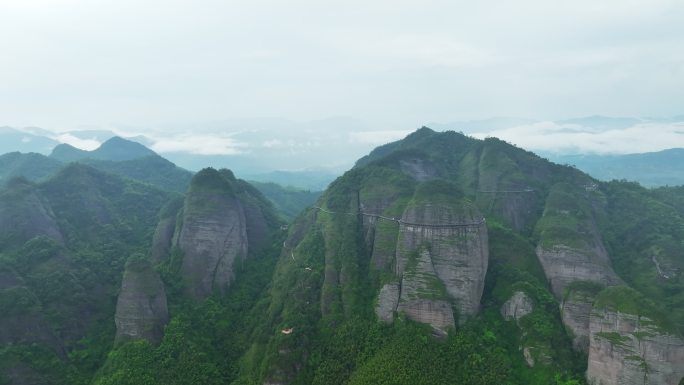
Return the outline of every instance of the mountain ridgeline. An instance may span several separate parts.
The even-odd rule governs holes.
[[[39,179],[8,179],[0,194],[0,384],[321,384],[605,384],[680,384],[684,376],[684,189],[675,186],[650,190],[629,182],[599,182],[572,167],[558,165],[497,139],[478,140],[453,132],[435,132],[423,127],[402,140],[378,147],[327,188],[314,204],[285,225],[274,206],[260,191],[228,170],[205,169],[188,178],[184,189],[171,172],[152,184],[159,160],[136,146],[123,151],[119,144],[103,159],[64,147],[56,158],[79,160]],[[30,162],[13,157],[14,170],[31,171]]]
[[[684,312],[684,294],[681,200],[663,199],[666,193],[623,182],[600,183],[574,168],[555,164],[494,138],[479,141],[454,132],[437,133],[424,127],[403,140],[377,148],[328,188],[315,207],[302,214],[289,229],[268,296],[267,317],[254,329],[258,337],[244,359],[239,383],[298,384],[425,384],[474,383],[574,383],[585,380],[597,384],[679,384],[684,374]]]

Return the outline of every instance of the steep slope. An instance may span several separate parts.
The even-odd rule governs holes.
[[[26,153],[12,152],[0,156],[0,185],[5,183],[15,177],[23,177],[31,181],[38,181],[46,178],[54,173],[62,167],[62,163],[43,155],[35,153]]]
[[[188,171],[180,168],[171,162],[161,157],[151,150],[139,143],[118,137],[114,137],[104,142],[98,149],[91,151],[80,150],[66,144],[56,146],[50,157],[65,163],[76,162],[87,164],[95,168],[140,181],[146,182],[163,189],[182,193],[187,190],[192,174]]]
[[[87,158],[90,152],[88,151],[79,149],[71,145],[63,143],[54,147],[51,152],[49,156],[53,159],[66,163],[72,162]]]
[[[256,188],[273,203],[284,218],[289,221],[293,220],[301,211],[310,206],[320,197],[323,191],[314,191],[304,190],[292,187],[285,187],[275,183],[269,182],[260,182],[250,181],[248,182]]]
[[[195,299],[203,299],[215,292],[224,293],[235,277],[235,271],[239,270],[252,249],[258,250],[280,225],[272,205],[256,189],[245,182],[237,179],[229,170],[216,170],[209,168],[199,171],[193,178],[181,208],[178,202],[172,204],[164,210],[156,231],[152,248],[152,260],[159,263],[174,257],[179,265],[186,292]]]
[[[183,253],[181,272],[187,283],[189,292],[196,298],[204,298],[215,290],[223,293],[234,277],[234,265],[239,264],[246,257],[248,246],[246,219],[244,209],[235,195],[228,180],[223,179],[216,171],[205,170],[196,175],[186,198],[176,245]]]
[[[0,195],[0,221],[3,225],[0,259],[12,273],[6,281],[14,302],[10,325],[23,324],[29,334],[14,332],[3,337],[2,345],[12,344],[0,353],[3,363],[0,378],[11,379],[12,383],[22,383],[31,378],[42,378],[42,383],[86,383],[102,362],[114,338],[114,315],[116,296],[126,258],[133,252],[146,250],[150,242],[158,211],[171,195],[149,186],[104,173],[84,165],[72,164],[44,183],[35,184],[19,181],[12,182]]]
[[[259,337],[244,360],[240,383],[373,383],[372,371],[384,372],[389,383],[410,383],[388,355],[407,334],[421,341],[425,328],[407,332],[404,325],[409,319],[429,326],[428,333],[447,339],[467,339],[473,329],[486,336],[477,341],[507,352],[513,370],[500,372],[494,367],[486,367],[501,382],[546,384],[584,375],[588,354],[602,349],[596,345],[601,301],[616,287],[630,285],[658,303],[638,316],[654,319],[663,305],[672,304],[676,308],[665,317],[674,328],[662,335],[674,345],[670,351],[661,344],[661,363],[648,353],[641,354],[643,361],[674,379],[678,374],[680,292],[666,291],[680,287],[676,270],[681,258],[671,241],[684,239],[677,231],[684,223],[677,215],[664,215],[667,206],[639,186],[630,194],[630,184],[602,184],[573,168],[554,164],[494,138],[479,141],[453,132],[437,133],[424,127],[400,141],[380,147],[358,161],[356,167],[331,184],[319,201],[290,227],[268,298],[268,315],[254,331]],[[628,369],[609,364],[589,371],[589,378],[607,378],[607,370],[618,371],[625,378],[633,378]],[[653,214],[633,212],[642,202],[651,202]],[[411,383],[449,383],[448,378],[437,376]],[[495,351],[482,352],[492,364],[499,359]],[[459,371],[460,378],[469,378],[480,369]],[[439,358],[431,365],[451,365],[448,358]],[[439,342],[428,338],[426,347]],[[648,220],[664,214],[663,221]],[[666,378],[653,375],[653,382]]]
[[[494,225],[529,236],[542,213],[544,198],[552,183],[577,171],[546,163],[533,155],[494,139],[479,141],[451,132],[438,134],[424,127],[401,141],[380,147],[358,162],[356,167],[331,184],[318,203],[293,225],[285,242],[270,295],[269,316],[259,333],[277,335],[254,345],[245,380],[267,383],[343,383],[358,369],[365,373],[363,362],[348,354],[335,338],[350,338],[349,344],[368,346],[369,352],[359,351],[360,357],[383,348],[367,341],[368,336],[342,337],[332,330],[360,329],[374,330],[378,319],[389,323],[389,343],[407,319],[430,325],[430,333],[447,338],[456,335],[466,338],[466,330],[479,327],[468,319],[500,317],[498,310],[510,297],[491,298],[497,303],[486,307],[486,315],[480,315],[492,245],[498,246],[502,241],[490,238],[489,229]],[[537,377],[548,379],[550,369],[568,362],[570,344],[559,326],[551,327],[546,337],[527,332],[537,325],[523,322],[523,329],[513,335],[532,335],[525,342],[539,359]],[[534,316],[547,322],[561,320],[540,280],[531,280],[537,289],[531,293],[540,304]],[[542,274],[530,243],[526,253],[514,258],[524,258]],[[515,264],[498,252],[501,275]],[[518,341],[510,340],[517,345],[511,352],[519,366],[526,367],[524,356],[518,352]],[[528,278],[516,278],[500,290],[507,290]],[[544,339],[559,339],[555,347],[542,343]],[[496,353],[488,351],[491,362],[499,362]],[[343,368],[334,363],[344,358],[347,362]],[[306,357],[321,357],[321,361],[311,362]],[[518,379],[530,375],[522,369]],[[494,316],[489,313],[489,308],[496,308]],[[491,373],[502,374],[490,366]]]
[[[182,193],[186,191],[192,177],[192,173],[179,167],[155,153],[141,144],[117,137],[113,137],[99,148],[93,151],[80,150],[66,144],[55,147],[53,154],[49,157],[33,153],[26,154],[20,153],[11,153],[0,156],[0,183],[6,182],[13,177],[23,177],[31,181],[37,181],[44,180],[58,172],[66,163],[75,162],[86,164],[97,169],[135,180],[147,183],[162,189]]]
[[[37,191],[36,186],[22,179],[12,180],[5,191],[0,192],[0,226],[3,230],[0,234],[0,247],[5,248],[19,247],[34,237],[41,235],[51,238],[60,243],[64,242],[63,236],[60,230],[50,203]]]
[[[184,199],[177,198],[168,202],[161,211],[149,256],[134,255],[129,258],[119,296],[116,316],[117,328],[117,343],[93,382],[97,384],[144,383],[149,384],[225,384],[237,378],[238,358],[248,350],[249,331],[260,315],[249,312],[258,305],[259,296],[268,285],[276,261],[275,257],[283,240],[282,224],[273,207],[257,190],[245,182],[235,178],[229,170],[204,169],[196,174]]]
[[[624,384],[656,384],[679,385],[684,377],[684,339],[672,331],[672,327],[657,307],[635,290],[624,287],[616,287],[602,292],[594,305],[590,320],[590,333],[591,337],[587,378],[592,383],[611,385]]]
[[[129,340],[142,339],[152,343],[158,343],[163,335],[163,328],[168,322],[168,315],[167,300],[164,286],[159,276],[147,259],[141,255],[132,255],[126,264],[116,308],[115,321],[117,329],[116,339],[119,343]]]

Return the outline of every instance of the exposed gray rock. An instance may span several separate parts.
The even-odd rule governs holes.
[[[245,218],[246,232],[248,243],[248,248],[255,250],[263,244],[269,233],[269,231],[264,214],[260,208],[254,203],[247,201],[241,201]]]
[[[504,303],[501,308],[500,311],[505,320],[509,320],[514,319],[517,321],[521,318],[533,311],[534,304],[531,298],[521,291],[516,291],[509,300]]]
[[[152,246],[150,251],[151,261],[153,264],[157,264],[165,260],[169,256],[171,249],[173,236],[176,228],[176,216],[172,216],[167,218],[162,218],[159,222],[155,230],[153,237]]]
[[[535,361],[530,349],[530,347],[524,347],[523,350],[523,355],[528,367],[534,367],[535,365]]]
[[[116,338],[118,342],[134,339],[142,339],[152,343],[158,343],[163,336],[163,328],[169,320],[166,295],[163,284],[158,274],[147,260],[140,259],[128,261],[123,277],[121,290],[119,294],[116,308],[115,321],[117,329]]]
[[[546,207],[540,225],[540,241],[536,253],[555,297],[561,301],[562,320],[573,339],[573,347],[579,351],[586,352],[589,345],[589,318],[595,293],[574,289],[571,285],[576,282],[582,282],[590,286],[604,287],[618,285],[623,283],[612,268],[609,257],[594,218],[602,208],[598,196],[590,195],[582,188],[572,184],[558,184],[553,187],[547,199]]]
[[[429,324],[441,334],[445,334],[448,328],[456,326],[451,305],[443,283],[438,278],[434,268],[430,254],[427,249],[422,249],[418,256],[413,257],[405,268],[402,277],[401,291],[397,310],[406,314],[408,318],[418,322]]]
[[[590,340],[587,378],[590,384],[605,385],[678,385],[684,377],[684,340],[677,336],[669,334],[655,326],[652,320],[646,317],[595,308],[590,316]]]
[[[565,297],[560,306],[561,317],[563,323],[573,339],[573,347],[575,350],[587,353],[589,346],[589,321],[594,299],[593,295],[579,290],[571,290]]]
[[[234,277],[235,262],[240,263],[246,257],[248,249],[248,243],[245,214],[242,206],[237,198],[227,193],[208,191],[190,191],[187,196],[182,218],[182,223],[177,243],[183,254],[181,272],[188,285],[187,289],[190,295],[198,299],[205,298],[215,290],[222,292],[228,287]]]
[[[538,365],[550,365],[552,362],[552,358],[548,354],[547,348],[536,346],[526,346],[522,348],[523,352],[523,356],[525,360],[528,367],[534,367]]]
[[[536,252],[554,294],[558,298],[562,298],[566,288],[571,283],[577,281],[587,281],[596,283],[606,286],[619,285],[621,281],[614,272],[610,265],[607,253],[602,244],[591,250],[580,250],[571,248],[561,244],[557,244],[551,248],[544,248],[538,245]]]
[[[414,321],[431,325],[439,335],[446,335],[448,329],[454,327],[455,323],[453,315],[453,311],[449,302],[441,300],[415,299],[400,302],[398,310],[402,312],[410,319]]]
[[[381,288],[375,310],[377,316],[379,320],[390,323],[394,320],[394,314],[397,310],[400,292],[399,283],[387,283]]]
[[[440,286],[445,292],[442,299],[452,302],[459,314],[459,323],[478,313],[488,262],[488,243],[486,225],[482,223],[476,226],[450,227],[433,227],[410,224],[431,224],[438,225],[476,223],[481,220],[481,216],[475,207],[448,205],[424,204],[407,208],[402,218],[397,247],[396,268],[397,277],[402,277],[402,301],[409,295],[411,288],[430,287],[433,291]],[[416,271],[411,277],[405,276],[411,261],[416,259],[417,252],[419,259]],[[411,281],[416,279],[423,281],[417,284]],[[432,306],[436,309],[442,309],[442,306]]]

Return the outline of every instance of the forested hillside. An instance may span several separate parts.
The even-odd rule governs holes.
[[[478,140],[453,132],[438,133],[424,127],[402,140],[376,148],[315,199],[275,188],[279,198],[269,200],[261,192],[274,186],[253,186],[225,170],[203,169],[179,192],[171,173],[157,183],[135,181],[112,173],[153,175],[154,162],[129,163],[137,160],[98,160],[98,164],[71,164],[46,180],[11,179],[0,191],[0,296],[0,383],[15,384],[571,384],[679,384],[684,376],[684,232],[684,191],[675,187],[650,190],[629,182],[600,182],[574,168],[558,165],[497,139]],[[283,214],[294,218],[289,225],[281,219]],[[105,164],[115,171],[95,169]],[[309,207],[296,213],[296,205]]]

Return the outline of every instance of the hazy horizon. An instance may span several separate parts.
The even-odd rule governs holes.
[[[461,131],[478,138],[496,136],[533,151],[607,153],[635,153],[684,146],[684,22],[684,2],[673,0],[583,0],[565,4],[536,0],[464,2],[430,1],[319,2],[311,1],[168,1],[0,0],[0,126],[41,128],[58,133],[57,140],[91,150],[100,143],[95,137],[76,138],[66,133],[76,130],[104,130],[127,136],[145,135],[152,149],[165,155],[174,153],[217,157],[261,153],[279,155],[267,162],[298,169],[304,164],[331,167],[346,165],[376,146],[397,139],[422,126]],[[618,116],[610,124],[575,117]]]

